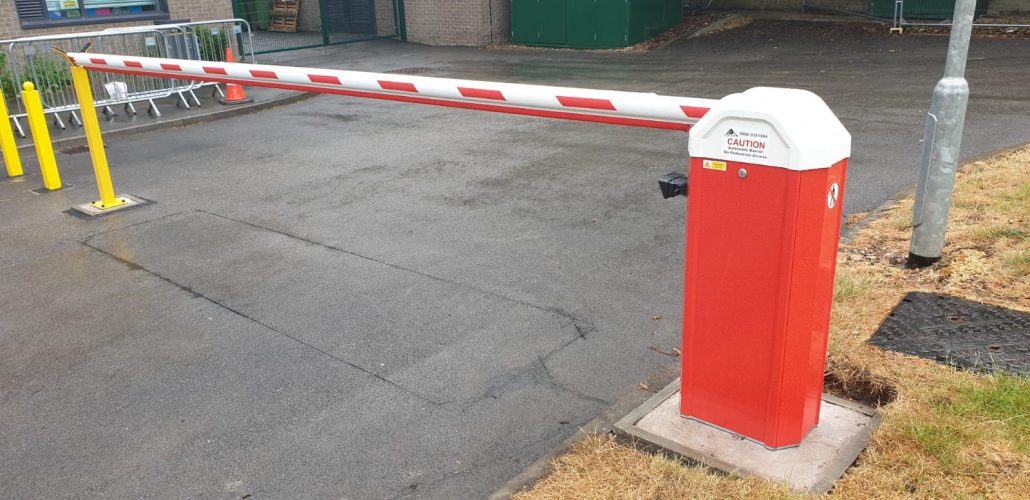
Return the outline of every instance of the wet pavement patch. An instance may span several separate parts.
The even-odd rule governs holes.
[[[1030,375],[1030,314],[1008,309],[925,292],[914,292],[907,295],[888,316],[869,342],[885,349],[929,359],[963,369],[985,372],[1005,372]]]

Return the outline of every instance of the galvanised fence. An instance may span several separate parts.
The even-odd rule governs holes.
[[[891,23],[892,29],[897,30],[910,26],[950,26],[955,7],[956,0],[800,0],[801,9],[807,11],[824,11],[857,15],[877,19]],[[974,27],[1030,27],[1030,1],[1021,2],[1017,0],[978,0],[975,13]],[[715,0],[716,7],[720,0]]]

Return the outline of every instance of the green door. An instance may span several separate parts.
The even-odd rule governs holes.
[[[637,0],[629,2],[629,15],[627,45],[632,45],[653,38],[679,23],[682,19],[683,5],[682,0],[653,0],[646,2]]]
[[[627,33],[629,6],[630,2],[626,0],[567,0],[568,8],[568,31],[567,42],[569,46],[578,47],[593,47],[602,48],[627,46]]]
[[[512,0],[511,14],[512,38],[514,43],[533,45],[540,45],[561,46],[566,44],[566,2],[559,0]]]

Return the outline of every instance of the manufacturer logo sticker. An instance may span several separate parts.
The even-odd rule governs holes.
[[[727,166],[726,162],[709,160],[704,160],[703,165],[703,169],[708,169],[722,171],[727,171]]]
[[[833,183],[830,187],[829,192],[827,198],[827,202],[828,208],[834,208],[838,202],[839,194],[839,186],[837,183]]]

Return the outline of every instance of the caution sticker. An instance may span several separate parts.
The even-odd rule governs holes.
[[[703,169],[708,169],[722,171],[727,171],[727,166],[726,162],[709,160],[704,160],[703,165]]]

